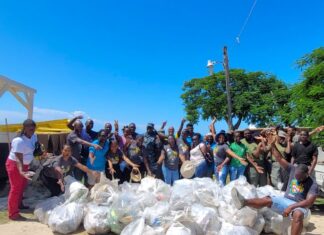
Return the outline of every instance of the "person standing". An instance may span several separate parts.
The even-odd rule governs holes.
[[[168,138],[168,144],[164,146],[163,151],[162,149],[161,155],[158,162],[161,163],[163,162],[162,168],[164,179],[164,181],[172,186],[175,181],[179,179],[179,171],[180,159],[183,163],[185,160],[183,156],[184,155],[179,155],[179,151],[178,146],[177,146],[175,137],[171,134]]]
[[[314,169],[317,163],[318,151],[317,147],[312,143],[310,142],[309,137],[309,132],[307,131],[301,131],[300,134],[299,142],[295,143],[292,149],[292,156],[291,163],[299,165],[300,164],[304,164],[308,166],[309,170],[308,174],[312,176],[314,176]]]
[[[8,199],[8,215],[9,219],[14,220],[26,220],[26,218],[20,215],[19,210],[22,205],[22,201],[23,193],[27,185],[28,180],[31,180],[30,176],[28,173],[29,165],[34,158],[33,153],[35,149],[35,145],[37,141],[37,137],[35,134],[36,124],[32,119],[28,119],[23,122],[23,127],[20,135],[12,140],[10,152],[8,158],[6,162],[6,169],[9,177],[10,189]]]
[[[107,160],[106,159],[106,155],[108,151],[109,147],[109,144],[107,140],[107,136],[105,132],[105,130],[101,130],[97,133],[99,133],[98,139],[91,144],[95,144],[101,146],[102,149],[96,150],[92,145],[89,149],[89,156],[87,162],[87,166],[89,169],[99,173],[94,176],[92,173],[87,173],[87,180],[89,187],[92,187],[94,184],[99,182],[100,178],[100,173],[105,172],[105,168]]]
[[[82,121],[78,120],[77,119],[74,123],[73,127],[74,127],[73,131],[71,131],[67,137],[67,144],[71,146],[72,156],[75,158],[84,165],[86,165],[86,161],[85,159],[81,154],[82,148],[83,146],[88,147],[92,146],[93,147],[97,150],[103,149],[100,145],[89,142],[82,139],[81,135],[83,127]],[[79,181],[81,181],[85,175],[83,171],[82,172],[79,168],[75,168],[74,171],[74,177]]]
[[[143,144],[144,148],[144,162],[148,175],[153,176],[154,176],[159,179],[163,180],[163,175],[161,165],[162,162],[158,162],[161,152],[163,145],[161,140],[160,139],[159,135],[154,128],[154,124],[150,122],[147,126],[147,131],[144,135],[144,140]],[[162,139],[164,138],[163,136]]]
[[[261,141],[258,145],[255,141],[251,131],[247,128],[244,132],[244,137],[245,138],[240,141],[247,147],[247,152],[251,157],[252,155],[252,161],[256,163],[259,168],[265,168],[265,157],[268,153],[264,143]],[[249,183],[254,185],[255,187],[259,186],[263,186],[267,185],[267,173],[264,171],[263,173],[259,173],[256,168],[251,164],[249,164],[247,168],[247,172],[248,178]]]

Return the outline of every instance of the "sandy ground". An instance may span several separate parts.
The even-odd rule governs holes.
[[[53,233],[49,228],[49,227],[36,221],[33,217],[31,219],[25,222],[15,222],[11,221],[7,223],[0,225],[0,228],[1,234],[12,235],[21,235],[19,234],[28,235],[53,235]],[[314,212],[312,215],[309,226],[307,228],[307,235],[320,235],[324,234],[324,223],[323,217],[324,219],[324,214],[323,212],[319,213]],[[80,228],[77,232],[71,234],[83,235],[88,234],[82,229],[84,228]]]

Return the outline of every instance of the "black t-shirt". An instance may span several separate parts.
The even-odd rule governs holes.
[[[123,159],[123,152],[119,149],[117,149],[116,153],[113,153],[113,152],[109,150],[107,154],[107,158],[109,161],[110,159],[113,165],[120,164]]]
[[[127,150],[127,157],[134,163],[140,165],[143,163],[143,147],[141,146],[142,147],[137,146],[136,140],[135,142],[134,139],[128,147]]]
[[[310,166],[312,161],[312,157],[318,155],[318,150],[316,146],[310,142],[308,141],[307,143],[303,144],[301,142],[297,143],[295,143],[292,149],[292,157],[294,157],[295,161],[295,163],[300,164],[304,164]]]
[[[308,194],[313,195],[318,195],[318,186],[316,182],[310,177],[309,177],[303,182],[298,182],[295,177],[295,173],[296,167],[290,164],[287,170],[290,175],[289,177],[288,186],[285,193],[285,197],[294,201],[298,202],[302,201],[306,199]]]

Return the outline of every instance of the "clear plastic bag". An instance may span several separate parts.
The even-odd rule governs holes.
[[[37,204],[34,211],[34,214],[39,221],[44,224],[48,224],[48,220],[51,213],[54,208],[64,203],[64,198],[62,197],[56,197],[56,196],[47,199]]]
[[[190,218],[198,224],[205,234],[209,229],[209,231],[218,229],[218,232],[221,227],[221,223],[216,219],[217,217],[217,213],[215,209],[209,207],[205,207],[199,204],[195,203],[190,208],[189,214]],[[211,226],[212,222],[214,224]]]
[[[94,203],[88,203],[86,209],[85,208],[84,227],[88,234],[105,234],[110,231],[110,227],[108,225],[107,220],[106,220],[109,208],[106,206],[100,206]]]
[[[253,227],[253,231],[254,230],[258,232],[258,235],[259,233],[260,235],[263,230],[265,225],[265,221],[264,217],[260,214],[258,214],[255,224]]]
[[[192,205],[196,200],[196,199],[194,195],[194,181],[189,179],[176,180],[172,188],[172,191],[170,200],[170,204],[173,210],[183,210],[188,207]]]
[[[234,216],[234,224],[237,225],[242,226],[246,226],[253,227],[255,224],[257,219],[257,215],[258,215],[257,211],[252,209],[248,207],[244,207],[239,210],[238,211]]]
[[[90,199],[94,201],[95,203],[109,205],[111,204],[111,198],[113,195],[118,193],[118,180],[112,180],[107,179],[104,173],[101,173],[99,183],[95,184],[93,188],[91,189],[90,194]]]
[[[49,217],[48,224],[50,228],[51,228],[53,232],[58,232],[63,234],[67,234],[76,231],[82,222],[84,213],[84,204],[72,202],[72,203],[60,205],[53,210]]]
[[[222,225],[222,227],[219,233],[219,235],[258,235],[258,232],[248,227],[242,226],[236,226],[229,223],[224,222]]]
[[[129,224],[122,230],[121,235],[142,235],[145,227],[145,223],[144,218],[140,218],[134,221]]]
[[[171,225],[166,233],[166,235],[194,235],[191,232],[191,230],[183,225],[183,224],[179,222],[176,222]]]
[[[283,196],[284,192],[278,191],[280,190],[275,190],[272,186],[268,185],[262,187],[258,187],[256,190],[257,192],[257,196],[260,198],[270,196]]]
[[[163,222],[163,217],[167,215],[169,213],[170,207],[168,202],[160,201],[162,202],[157,202],[156,204],[151,207],[146,207],[143,213],[143,217],[145,218],[147,224],[154,227],[161,226]]]
[[[170,185],[166,184],[166,183],[159,179],[156,179],[152,177],[146,177],[142,179],[140,184],[137,190],[137,194],[138,193],[150,192],[154,194],[157,200],[162,201],[167,201],[170,199],[171,189]]]
[[[65,203],[78,202],[84,202],[88,195],[89,191],[84,185],[72,177],[71,176],[67,176],[64,178],[65,186],[65,194],[64,192],[65,199]]]
[[[276,234],[281,235],[283,231],[283,216],[273,211],[269,208],[264,208],[260,210],[265,220],[264,232],[268,233],[272,233]]]

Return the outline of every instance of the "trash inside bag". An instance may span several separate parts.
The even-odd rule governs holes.
[[[173,210],[182,210],[191,205],[195,202],[194,189],[194,181],[192,180],[186,179],[176,180],[172,188],[172,192],[170,200],[170,204]]]
[[[182,223],[178,222],[176,222],[172,224],[166,233],[166,235],[173,235],[177,234],[178,235],[192,235],[191,232],[191,230],[185,227]]]
[[[257,211],[252,209],[248,207],[244,207],[239,210],[238,211],[234,216],[234,224],[237,225],[242,226],[246,226],[253,227],[255,224],[257,219],[257,215],[258,215]]]
[[[93,188],[91,189],[90,194],[90,199],[94,202],[100,204],[104,204],[109,205],[112,203],[111,198],[113,195],[118,193],[118,180],[112,180],[107,179],[104,173],[101,173],[99,183],[95,184]]]
[[[272,233],[280,235],[283,231],[283,216],[273,211],[269,208],[264,208],[260,210],[260,211],[263,216],[265,220],[264,232],[267,233]]]
[[[144,177],[146,178],[142,179],[140,185],[138,186],[137,193],[150,192],[154,194],[157,200],[162,201],[168,201],[170,198],[171,190],[171,186],[162,181],[163,180],[152,178],[154,177]]]
[[[72,177],[71,176],[67,176],[64,178],[65,186],[65,194],[64,192],[65,199],[65,203],[78,202],[85,202],[83,201],[87,198],[89,190],[81,183]]]
[[[48,222],[49,217],[53,209],[61,204],[65,203],[64,202],[64,197],[57,197],[55,196],[42,201],[36,205],[34,212],[34,214],[39,221],[44,224],[47,224]]]
[[[53,232],[58,232],[63,234],[67,234],[76,231],[82,222],[83,218],[84,210],[84,204],[83,204],[72,202],[73,203],[65,204],[61,205],[55,208],[51,213],[49,217],[48,224],[50,228],[51,228]]]
[[[108,225],[107,220],[107,216],[109,208],[106,206],[100,206],[94,203],[88,203],[86,209],[85,208],[84,227],[88,234],[105,234],[110,231],[110,227]]]
[[[170,209],[169,203],[164,201],[161,201],[150,207],[145,208],[144,213],[143,211],[143,216],[145,219],[147,224],[154,227],[161,226],[163,222],[163,217],[167,215]]]
[[[142,235],[145,227],[145,222],[144,218],[141,218],[134,221],[129,224],[122,230],[121,235]]]

